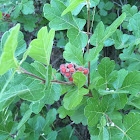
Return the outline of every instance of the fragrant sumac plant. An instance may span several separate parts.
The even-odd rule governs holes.
[[[0,31],[3,32],[11,26],[14,26],[2,34],[0,45],[0,140],[44,140],[121,140],[140,140],[140,62],[140,13],[138,7],[140,3],[132,1],[122,0],[118,1],[104,0],[56,0],[46,1],[42,0],[38,1],[29,0],[13,1],[12,2],[2,1],[4,5],[0,4],[3,8],[0,12]]]

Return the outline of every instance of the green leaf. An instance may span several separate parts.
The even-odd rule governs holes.
[[[122,12],[125,12],[126,14],[126,19],[125,20],[129,21],[129,20],[132,16],[138,12],[138,10],[136,6],[134,4],[131,8],[131,5],[129,4],[125,5],[123,5],[122,8]]]
[[[31,14],[34,12],[34,8],[33,1],[28,1],[24,3],[21,4],[23,4],[22,7],[22,13],[26,15]]]
[[[56,140],[78,140],[76,136],[73,136],[74,129],[71,129],[73,128],[69,125],[65,126],[67,127],[62,128],[60,134],[59,132]]]
[[[128,24],[129,28],[131,27],[132,30],[134,35],[139,38],[140,38],[140,13],[138,13],[134,15],[133,16],[129,21],[129,26]]]
[[[98,71],[101,76],[105,79],[109,78],[108,77],[114,69],[115,67],[115,62],[112,60],[111,62],[110,59],[107,57],[106,57],[102,59],[100,64],[98,66]]]
[[[56,140],[57,135],[58,135],[57,131],[52,131],[48,134],[47,139],[48,140]]]
[[[97,50],[98,49],[100,41],[101,41],[104,36],[104,32],[105,28],[104,30],[104,25],[102,21],[96,26],[96,28],[93,35],[92,35],[90,39],[90,43],[95,46],[97,46]]]
[[[34,16],[30,15],[27,15],[23,16],[19,16],[17,19],[17,21],[24,24],[24,30],[27,31],[31,32],[34,31],[35,26],[36,27],[35,23],[38,21],[38,16],[37,18],[34,14]]]
[[[62,12],[66,9],[66,7],[63,3],[58,0],[51,0],[51,5],[49,4],[45,4],[43,8],[43,10],[45,18],[49,20],[50,21],[49,25],[51,29],[52,28],[56,30],[63,30],[67,29],[74,28],[78,30],[78,28],[73,18],[71,13],[68,13],[62,17],[61,16]]]
[[[71,0],[70,3],[70,4],[63,12],[61,16],[63,16],[67,13],[72,11],[80,4],[84,1],[86,0]]]
[[[86,82],[86,77],[82,72],[78,71],[77,72],[73,74],[73,83],[79,88],[81,88]]]
[[[121,88],[122,85],[124,80],[128,73],[129,72],[124,69],[122,69],[118,71],[118,75],[117,79],[113,84],[114,88],[117,89]]]
[[[56,109],[52,108],[54,109],[49,110],[49,112],[47,114],[46,121],[42,130],[44,131],[46,135],[50,133],[49,132],[51,131],[51,129],[50,125],[53,125],[53,123],[56,119],[57,112]],[[48,130],[49,130],[49,131],[48,132]]]
[[[70,117],[73,122],[74,120],[75,125],[76,124],[82,123],[85,127],[87,124],[87,119],[84,114],[84,109],[86,104],[83,104],[81,105],[77,108],[76,109]],[[69,111],[71,111],[70,109]],[[73,110],[72,109],[72,111],[73,111]]]
[[[10,89],[8,88],[12,88],[11,87],[9,83],[11,83],[11,81],[15,73],[15,70],[14,72],[11,70],[8,71],[8,72],[1,76],[0,77],[0,84],[1,82],[0,87],[0,110],[1,110],[7,107],[14,99],[14,97],[1,101],[1,97],[2,99],[5,91],[5,90]]]
[[[85,108],[85,116],[87,117],[88,121],[88,126],[93,127],[91,126],[95,126],[98,123],[100,119],[104,114],[105,113],[113,111],[114,107],[114,103],[113,99],[111,95],[105,95],[107,96],[103,96],[101,100],[100,100],[96,98],[90,98],[87,102],[87,106]]]
[[[88,39],[88,38],[87,34],[75,29],[76,28],[72,28],[68,30],[67,35],[71,44],[80,48],[81,47],[82,48],[86,46]]]
[[[48,34],[47,27],[42,27],[38,33],[37,38],[38,39],[34,39],[30,44],[31,48],[29,54],[29,56],[38,61],[47,65],[49,65],[50,61],[50,57],[52,49],[53,41],[55,33],[55,31],[54,30],[50,30],[50,31]]]
[[[131,113],[133,112],[129,113],[129,114],[124,116],[124,118],[121,122],[117,122],[115,123],[118,127],[122,129],[122,130],[121,132],[118,128],[114,127],[111,127],[110,130],[111,138],[114,139],[119,140],[119,139],[123,140],[130,139],[128,140],[135,139],[140,139],[139,131],[140,129],[140,114],[138,113]],[[122,122],[124,123],[121,123]]]
[[[0,19],[2,19],[3,18],[2,13],[0,10]]]
[[[23,5],[19,3],[18,6],[17,4],[14,10],[11,15],[15,20],[20,14],[20,10],[21,11]]]
[[[17,127],[17,129],[19,129],[27,122],[30,117],[32,113],[32,111],[30,109],[26,111],[23,117],[19,123]]]
[[[102,49],[103,47],[103,42],[107,39],[115,32],[118,27],[123,21],[125,19],[126,15],[124,12],[120,17],[118,17],[109,27],[108,26],[104,32],[104,26],[102,22],[100,22],[97,26],[95,30],[95,33],[91,36],[90,43],[95,46],[96,46],[94,50],[93,57],[94,55],[93,59],[95,58]]]
[[[24,40],[24,37],[23,33],[19,31],[17,41],[17,46],[15,52],[15,56],[18,56],[24,52],[25,52],[26,48],[26,44]],[[2,35],[1,44],[2,49],[3,49],[6,42],[11,32],[11,30],[6,32],[5,32],[3,36]]]
[[[14,56],[15,51],[17,46],[18,40],[17,42],[19,30],[20,28],[20,24],[17,24],[16,26],[12,28],[9,36],[5,43],[3,50],[3,52],[0,58],[0,75],[1,75],[7,72],[9,69],[18,67],[18,65],[17,67],[18,63],[15,57]]]
[[[79,88],[81,89],[74,88],[74,89],[70,91],[65,95],[63,100],[64,102],[64,107],[68,110],[72,110],[73,109],[78,105],[79,105],[83,98],[83,95],[86,95],[89,91],[90,90],[83,88]]]
[[[129,93],[134,95],[138,93],[139,91],[140,93],[140,72],[138,71],[132,71],[134,72],[130,72],[125,78],[121,88],[119,89],[123,90],[121,89],[129,91]]]
[[[45,97],[40,101],[42,101],[47,104],[52,104],[55,102],[53,101],[58,101],[60,97],[61,93],[61,89],[60,85],[56,84],[50,84],[47,88],[47,90],[45,90]]]
[[[52,75],[52,66],[50,64],[47,68],[46,80],[46,84],[45,82],[46,86],[49,86],[51,81]]]
[[[76,111],[74,110],[68,110],[63,107],[65,106],[60,106],[58,110],[57,111],[59,114],[59,118],[63,119],[64,118],[68,115],[69,116],[70,116]]]
[[[114,100],[116,104],[115,106],[117,110],[122,109],[124,108],[127,102],[127,95],[122,93],[115,93],[113,97],[115,100]]]
[[[139,109],[140,109],[140,94],[136,95],[138,96],[134,96],[131,100],[130,98],[127,104],[130,105],[131,105]]]
[[[33,102],[31,103],[30,108],[31,109],[33,113],[37,114],[41,111],[45,104],[46,103],[42,102],[40,100],[36,102]]]
[[[65,51],[63,52],[63,56],[67,61],[75,63],[78,65],[83,66],[83,54],[82,50],[80,46],[74,46],[69,43],[65,46]]]

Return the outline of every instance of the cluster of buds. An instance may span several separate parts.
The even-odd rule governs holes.
[[[6,18],[7,16],[9,19],[10,15],[8,14],[6,14]],[[6,13],[2,13],[3,16],[5,16],[5,14]]]
[[[84,73],[83,74],[87,75],[89,72],[90,71],[86,68],[81,67],[83,66],[79,66],[75,64],[71,63],[68,64],[68,63],[64,64],[61,64],[60,66],[60,70],[61,74],[62,74],[67,78],[68,78],[70,82],[73,82],[73,75],[76,71],[80,71]]]

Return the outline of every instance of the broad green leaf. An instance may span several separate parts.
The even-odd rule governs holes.
[[[15,51],[15,56],[18,56],[24,52],[25,52],[26,48],[26,44],[24,40],[24,36],[22,32],[19,31],[17,41],[17,47]],[[2,35],[1,44],[2,49],[3,49],[6,42],[10,34],[11,30],[6,32],[5,32],[3,36]]]
[[[129,72],[124,69],[122,69],[118,71],[118,75],[117,79],[113,84],[114,88],[117,89],[121,88],[122,85],[124,80],[128,73]]]
[[[9,70],[8,72],[1,76],[0,77],[0,84],[1,82],[0,86],[0,111],[5,108],[13,101],[15,97],[10,98],[2,101],[1,100],[3,97],[3,96],[5,93],[4,94],[5,90],[6,90],[10,88],[11,88],[11,81],[15,73],[15,71]]]
[[[24,102],[23,102],[20,107],[20,112],[21,116],[24,116],[25,112],[29,109],[29,105]]]
[[[131,113],[133,112],[129,113],[128,115],[125,115],[123,120],[119,122],[115,122],[115,123],[118,127],[122,129],[122,130],[121,132],[118,128],[114,127],[111,127],[110,130],[110,135],[112,139],[118,140],[122,139],[120,140],[127,140],[127,139],[129,140],[138,139],[136,140],[140,139],[139,130],[140,132],[140,114],[138,113]],[[122,122],[124,123],[121,123]],[[123,131],[125,132],[122,132]]]
[[[126,14],[124,13],[118,17],[109,27],[107,27],[104,33],[105,36],[103,38],[100,42],[103,42],[108,38],[115,32],[118,27],[123,21],[126,17]]]
[[[37,114],[41,111],[45,104],[44,102],[38,101],[36,102],[32,102],[30,106],[30,110],[31,109],[33,113]]]
[[[77,108],[76,109],[70,117],[73,122],[74,120],[75,125],[76,124],[82,123],[84,126],[87,125],[87,119],[84,114],[84,112],[85,104],[81,105]],[[70,109],[69,111],[71,111]],[[73,110],[72,109],[72,111],[73,111]]]
[[[33,1],[28,1],[24,3],[21,4],[23,4],[22,7],[22,13],[25,15],[32,14],[34,12],[34,8]]]
[[[17,24],[16,26],[12,28],[10,34],[5,43],[3,50],[3,52],[0,58],[0,75],[1,75],[7,72],[9,69],[18,67],[18,63],[15,57],[14,56],[15,51],[17,46],[18,40],[17,42],[19,30],[20,28],[20,24]]]
[[[62,128],[60,134],[59,132],[56,140],[78,140],[76,136],[73,136],[74,128],[72,129],[73,128],[69,125],[65,126],[67,127]]]
[[[133,50],[129,50],[130,46],[129,48],[123,50],[123,51],[124,52],[119,55],[120,59],[128,63],[127,69],[130,71],[139,70],[140,70],[140,55],[138,53],[134,53]]]
[[[73,109],[78,105],[79,105],[83,98],[83,94],[84,95],[88,94],[89,90],[84,88],[79,88],[81,89],[74,88],[74,89],[70,91],[65,95],[63,100],[64,102],[64,107],[68,110],[72,110]]]
[[[121,89],[129,91],[129,93],[134,95],[138,93],[139,91],[140,93],[140,72],[138,71],[134,71],[132,72],[131,72],[126,76],[124,80],[121,88],[119,89],[123,90]]]
[[[67,29],[74,28],[78,30],[78,28],[74,20],[73,19],[73,18],[71,13],[67,13],[67,14],[61,17],[62,12],[66,9],[66,7],[61,1],[57,0],[51,0],[51,6],[50,4],[46,4],[44,5],[43,10],[45,18],[49,20],[50,21],[49,25],[51,29],[52,28],[56,30],[63,30]]]
[[[17,18],[18,22],[25,24],[24,25],[24,30],[27,31],[31,32],[35,30],[33,29],[37,26],[34,24],[38,21],[38,17],[31,15],[27,15],[23,16],[20,16]]]
[[[102,140],[110,140],[109,137],[109,133],[106,127],[101,127],[100,130],[99,135],[99,139]]]
[[[45,97],[40,101],[42,101],[47,104],[53,104],[54,102],[59,100],[61,93],[61,89],[60,85],[56,84],[50,84],[47,88],[47,90],[45,90]]]
[[[67,115],[70,116],[76,111],[74,110],[68,110],[63,107],[65,106],[60,106],[57,111],[59,113],[59,117],[62,119],[66,117]]]
[[[95,46],[97,46],[98,49],[99,45],[99,44],[102,39],[104,36],[104,32],[105,28],[103,22],[101,21],[96,27],[96,28],[93,35],[92,35],[90,39],[90,43]]]
[[[113,2],[109,1],[106,3],[105,4],[104,9],[107,10],[111,10],[114,5]]]
[[[53,41],[55,33],[55,31],[54,30],[50,30],[49,34],[47,28],[48,27],[42,27],[38,33],[37,38],[38,39],[34,39],[30,44],[31,48],[29,54],[29,56],[38,61],[47,65],[49,65],[50,61],[50,57],[52,49]]]
[[[40,80],[37,80],[30,77],[23,76],[22,78],[18,80],[16,77],[17,81],[17,82],[21,82],[15,86],[10,88],[9,90],[5,92],[1,100],[2,101],[7,100],[5,99],[9,99],[17,95],[21,98],[25,100],[32,101],[36,101],[41,99],[44,95],[44,85],[40,83]]]
[[[0,19],[2,19],[3,18],[2,13],[0,10]]]
[[[23,117],[19,123],[17,127],[17,129],[19,129],[27,122],[30,117],[32,113],[31,109],[30,109],[26,111]]]
[[[53,126],[53,123],[56,119],[57,112],[56,109],[52,108],[54,109],[49,110],[49,112],[48,112],[46,117],[46,121],[42,130],[44,130],[44,131],[46,135],[50,133],[49,132],[51,131],[51,129],[50,125],[52,124]],[[49,131],[48,132],[48,130],[49,130]]]
[[[82,72],[78,72],[78,71],[74,74],[73,75],[73,83],[79,88],[81,88],[86,82],[86,77]]]
[[[37,61],[33,61],[35,62],[30,64],[37,70],[35,71],[38,71],[42,76],[43,77],[44,77],[45,79],[47,70],[46,67],[44,65]]]
[[[138,95],[133,97],[132,99],[127,99],[129,100],[127,104],[130,105],[131,105],[139,109],[140,109],[140,94],[138,94]]]
[[[0,140],[6,140],[11,137],[10,136],[10,135],[6,128],[2,125],[0,125]]]
[[[56,131],[51,131],[47,136],[47,140],[55,140],[57,137],[58,132]]]
[[[124,19],[128,21],[132,16],[138,12],[137,6],[133,5],[132,8],[130,4],[126,4],[128,5],[123,5],[122,8],[122,12],[125,12],[126,14],[126,19]]]
[[[129,28],[133,29],[132,30],[134,35],[138,38],[140,38],[140,12],[134,15],[133,16],[129,21],[129,26],[128,24]]]
[[[43,68],[43,71],[47,72],[46,71],[48,70],[44,67],[40,67],[42,66],[42,64],[36,61],[33,61],[35,62],[30,64],[26,62],[22,63],[21,67],[20,68],[21,72],[22,70],[22,68],[29,72],[30,73],[31,73],[45,80],[46,73],[45,74],[45,75],[40,72]]]
[[[140,137],[139,133],[140,127],[140,114],[139,113],[133,114],[135,113],[129,113],[129,114],[125,116],[123,122],[125,129],[125,133],[132,139],[139,139]]]
[[[84,1],[86,0],[71,0],[70,4],[63,12],[61,16],[63,16],[67,13],[72,11],[80,4]]]
[[[83,54],[82,50],[80,46],[74,46],[69,43],[65,46],[65,52],[64,50],[63,56],[67,61],[75,63],[78,65],[83,66]]]
[[[123,21],[125,19],[126,15],[124,12],[123,14],[114,21],[110,26],[105,29],[107,30],[104,30],[104,24],[101,22],[98,24],[95,30],[95,33],[91,36],[90,43],[95,46],[96,46],[95,49],[93,47],[93,58],[91,60],[95,59],[95,58],[98,54],[103,48],[103,42],[107,39],[115,32],[118,27]]]
[[[99,121],[102,116],[106,113],[113,111],[114,107],[114,102],[112,96],[113,95],[105,95],[107,96],[103,96],[101,100],[98,99],[94,97],[95,98],[92,98],[88,99],[87,106],[85,108],[85,116],[87,117],[88,121],[88,126],[90,126],[91,127],[96,125]]]
[[[115,62],[112,60],[111,62],[110,59],[107,57],[106,57],[102,59],[100,64],[98,66],[98,71],[101,76],[105,79],[109,78],[108,77],[114,69],[115,67]]]
[[[75,29],[76,28],[72,28],[68,30],[67,35],[71,44],[75,46],[80,48],[81,46],[81,48],[85,47],[88,41],[88,37],[87,34]]]
[[[21,11],[23,5],[19,3],[18,6],[17,4],[14,10],[11,15],[15,20],[20,14],[20,10]]]
[[[115,106],[117,110],[122,109],[123,109],[127,102],[127,95],[122,93],[115,93],[113,96],[113,97],[115,100],[113,101],[117,104]],[[126,93],[127,93],[127,92],[126,91]]]

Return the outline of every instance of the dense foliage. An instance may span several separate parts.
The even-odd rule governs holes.
[[[52,0],[48,1],[44,0],[0,0],[0,34],[1,38],[0,47],[0,140],[31,140],[29,139],[38,140],[102,140],[140,140],[140,123],[140,13],[139,9],[140,5],[140,1],[126,0],[113,1],[109,0]]]

